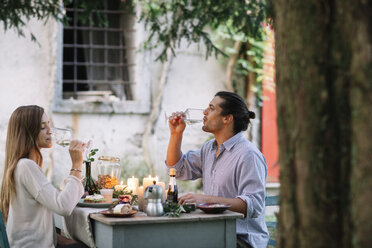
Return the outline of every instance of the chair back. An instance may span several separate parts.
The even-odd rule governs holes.
[[[7,248],[11,247],[9,245],[8,236],[7,238],[6,228],[2,217],[1,210],[0,212],[0,248]]]
[[[279,196],[266,196],[265,201],[265,206],[279,206],[279,202],[280,198]],[[277,222],[275,221],[267,221],[266,223],[267,227],[273,229],[275,232],[276,233]],[[276,247],[276,241],[270,237],[268,244],[269,245],[273,247]]]

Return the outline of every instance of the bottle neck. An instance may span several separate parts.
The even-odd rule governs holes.
[[[169,185],[170,190],[173,191],[175,190],[176,182],[176,177],[174,176],[170,176]]]
[[[90,178],[91,176],[91,162],[85,162],[86,166],[86,178]]]

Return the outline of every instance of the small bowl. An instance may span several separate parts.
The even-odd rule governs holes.
[[[184,210],[185,208],[186,213],[191,213],[189,212],[195,211],[196,207],[196,204],[194,203],[186,203],[184,204],[183,205]]]
[[[215,203],[204,203],[200,204],[196,207],[207,213],[221,213],[225,211],[227,209],[231,207],[231,204]]]
[[[100,189],[101,196],[102,195],[105,199],[106,201],[104,202],[108,203],[112,203],[113,193],[114,190],[112,189]]]

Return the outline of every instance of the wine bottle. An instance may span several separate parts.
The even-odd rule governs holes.
[[[169,185],[167,193],[167,202],[173,202],[178,203],[178,190],[176,182],[176,170],[172,168],[171,168],[169,172],[170,177],[169,181]]]
[[[86,161],[85,163],[86,165],[86,175],[84,179],[83,186],[84,184],[85,195],[92,195],[98,191],[96,186],[91,176],[91,162]]]

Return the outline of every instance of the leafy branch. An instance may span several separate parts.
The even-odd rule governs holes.
[[[84,24],[87,23],[100,26],[107,24],[107,17],[99,10],[103,8],[104,1],[100,0],[46,0],[42,1],[38,0],[31,1],[17,0],[0,0],[0,23],[3,23],[4,30],[15,29],[19,36],[25,37],[24,30],[27,24],[31,19],[35,19],[39,21],[44,21],[44,25],[51,17],[68,26],[69,17],[66,16],[65,7],[71,7],[82,10],[78,16],[79,20]],[[120,8],[123,9],[132,6],[131,1],[120,1]],[[36,38],[32,32],[30,32],[31,40],[37,42]]]
[[[186,212],[186,211],[183,206],[178,204],[179,203],[171,202],[166,202],[165,206],[164,207],[165,216],[174,217],[179,217],[182,212]]]
[[[89,153],[87,154],[86,159],[86,160],[83,161],[85,162],[93,162],[94,160],[94,154],[95,156],[98,150],[97,148],[95,149],[91,149]]]
[[[174,55],[175,48],[180,47],[181,41],[186,40],[189,44],[194,43],[203,43],[206,47],[206,57],[213,55],[226,55],[223,51],[217,47],[211,39],[208,30],[210,28],[215,29],[228,23],[238,32],[242,32],[250,36],[255,36],[263,21],[267,21],[272,15],[272,9],[269,0],[208,0],[204,1],[186,0],[171,0],[167,1],[157,0],[135,0],[134,2],[140,6],[140,21],[144,22],[147,29],[150,33],[144,45],[145,49],[161,48],[160,54],[156,59],[163,61],[167,59],[167,55],[166,51],[169,47]]]

